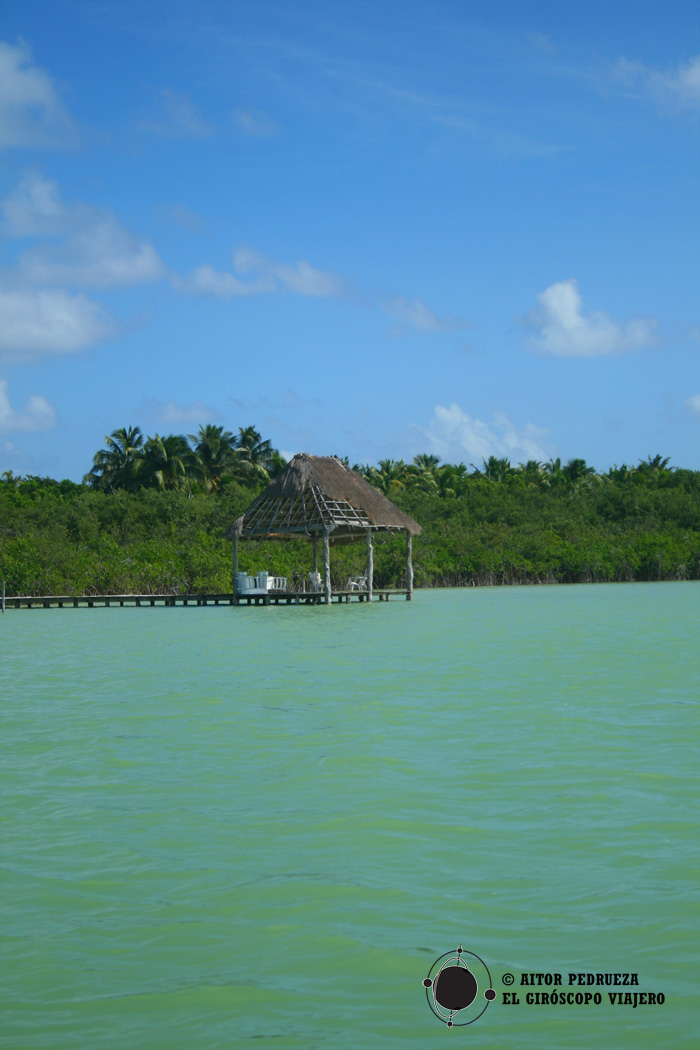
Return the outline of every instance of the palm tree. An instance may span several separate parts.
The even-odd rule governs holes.
[[[260,434],[253,425],[245,428],[240,428],[236,442],[236,448],[240,457],[266,468],[269,461],[274,451],[269,440],[263,441]]]
[[[429,493],[438,491],[437,473],[441,457],[431,454],[422,454],[414,457],[413,463],[406,466],[404,479],[406,487],[412,491]]]
[[[188,479],[196,473],[196,462],[192,451],[184,435],[173,435],[161,436],[157,434],[147,438],[137,464],[137,476],[142,485],[163,490],[183,488],[187,485]]]
[[[206,488],[211,489],[218,488],[222,477],[228,474],[234,474],[236,465],[236,437],[229,431],[220,426],[210,424],[200,426],[198,434],[189,436],[193,446],[195,469],[200,473]]]
[[[414,463],[422,473],[434,473],[440,464],[441,458],[440,456],[432,454],[422,454],[414,457]]]
[[[594,467],[588,465],[584,459],[578,458],[574,458],[569,460],[565,466],[561,469],[561,474],[568,482],[573,483],[584,480],[596,474]]]
[[[544,484],[550,487],[561,483],[563,480],[561,460],[558,456],[556,459],[551,459],[543,465],[543,472],[545,476]]]
[[[367,465],[358,465],[355,469],[368,481],[375,487],[386,494],[392,491],[396,493],[404,490],[406,484],[407,474],[406,464],[401,460],[395,461],[391,459],[379,461],[379,466]]]
[[[406,488],[412,491],[425,492],[434,492],[437,488],[434,471],[439,461],[439,457],[424,455],[415,456],[412,464],[406,465],[402,476],[395,480],[402,480]]]
[[[523,483],[526,487],[532,488],[539,487],[543,480],[544,474],[544,468],[542,463],[536,460],[529,460],[525,463],[519,463],[517,472]]]
[[[263,441],[260,434],[253,425],[245,428],[239,428],[238,435],[235,439],[235,457],[230,474],[236,478],[241,484],[253,487],[270,481],[270,469],[278,473],[281,468],[280,464],[281,456],[273,449],[269,440]]]
[[[663,458],[659,453],[655,457],[648,456],[646,461],[640,461],[640,469],[651,468],[649,469],[663,470],[667,469],[670,457]]]
[[[270,478],[274,478],[278,476],[287,465],[287,461],[283,455],[277,450],[273,449],[267,465],[267,472]],[[349,465],[346,458],[346,465]]]
[[[407,467],[403,460],[384,459],[379,461],[378,470],[371,482],[381,489],[387,496],[396,495],[404,491],[406,487],[407,477]]]
[[[507,478],[513,476],[515,472],[507,458],[498,458],[492,455],[488,460],[482,460],[482,469],[476,471],[477,475],[493,481],[503,481]]]
[[[446,464],[436,469],[434,475],[438,493],[441,497],[456,498],[465,494],[468,482],[467,466],[463,462],[458,464]]]
[[[102,488],[112,492],[119,487],[132,491],[137,485],[137,464],[143,445],[143,436],[139,427],[126,427],[117,429],[109,436],[105,436],[105,448],[98,451],[94,456],[92,470],[84,476],[83,482],[95,488]]]
[[[655,457],[648,456],[646,461],[640,461],[636,471],[637,475],[642,475],[645,482],[658,482],[671,475],[673,468],[669,468],[670,457],[663,458],[659,453]]]

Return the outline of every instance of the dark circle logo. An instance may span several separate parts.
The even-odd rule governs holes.
[[[433,1013],[450,1028],[470,1024],[481,1016],[496,996],[487,965],[479,956],[460,947],[455,951],[448,952],[436,959],[423,983],[428,1003]],[[479,982],[486,990],[479,996]]]
[[[447,966],[440,971],[434,985],[434,996],[437,1003],[447,1010],[457,1012],[471,1005],[477,995],[478,987],[476,980],[471,972],[464,966]]]

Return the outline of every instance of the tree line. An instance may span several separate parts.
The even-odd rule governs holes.
[[[354,468],[421,524],[423,532],[413,543],[416,586],[680,579],[700,579],[700,471],[675,468],[661,455],[598,472],[582,459],[514,464],[493,456],[478,465],[450,464],[426,453],[409,463],[388,459]],[[234,433],[209,424],[191,436],[144,437],[137,428],[121,428],[105,439],[82,483],[6,473],[0,477],[0,574],[6,581],[8,594],[190,593],[230,591],[231,553],[225,530],[284,465],[284,458],[251,426]],[[299,584],[309,570],[309,543],[299,542],[242,544],[240,567],[252,572],[265,568]],[[378,538],[375,550],[375,585],[402,586],[405,568],[404,539]],[[331,561],[334,588],[364,570],[364,544],[335,548]]]
[[[407,464],[402,460],[382,459],[377,466],[354,466],[363,476],[390,498],[406,492],[418,492],[435,495],[442,498],[462,498],[472,483],[481,481],[505,483],[514,486],[548,489],[556,488],[577,491],[589,486],[617,482],[640,484],[672,482],[674,470],[669,465],[670,460],[659,455],[639,461],[637,466],[615,465],[600,474],[582,458],[573,458],[563,465],[560,458],[542,462],[533,459],[513,466],[508,458],[491,456],[483,460],[480,468],[471,463],[471,472],[464,463],[455,464],[441,463],[440,456],[425,454],[414,457],[412,464]]]
[[[95,452],[91,469],[83,476],[83,483],[94,489],[135,491],[146,488],[164,490],[183,489],[189,492],[213,492],[232,480],[248,488],[260,487],[279,474],[286,464],[284,456],[252,426],[239,429],[237,435],[219,425],[205,424],[193,435],[176,434],[144,436],[139,427],[122,427],[105,436],[105,447]],[[635,466],[615,465],[600,474],[582,458],[573,458],[563,465],[560,458],[543,462],[530,460],[513,465],[508,458],[491,456],[483,460],[481,466],[445,463],[435,454],[420,454],[407,464],[403,460],[383,459],[376,465],[354,464],[352,468],[390,498],[409,492],[432,494],[442,498],[461,498],[474,481],[501,482],[533,488],[566,488],[570,490],[609,482],[644,484],[669,482],[674,472],[667,457],[649,456]],[[3,478],[12,480],[15,476],[7,472]]]
[[[234,480],[248,487],[266,483],[284,467],[285,461],[269,440],[263,440],[254,426],[239,429],[237,436],[220,426],[210,424],[201,426],[196,434],[187,436],[180,434],[144,436],[138,427],[119,428],[105,438],[105,446],[95,454],[91,470],[83,478],[84,483],[93,488],[113,492],[119,489],[131,492],[146,488],[164,490],[183,489],[207,492],[218,489],[224,480]]]
[[[172,434],[144,437],[139,427],[122,427],[105,436],[105,447],[95,452],[91,469],[83,476],[83,483],[91,488],[113,493],[118,490],[133,492],[141,489],[176,490],[209,493],[232,481],[249,488],[258,488],[279,474],[286,464],[284,456],[252,426],[240,428],[235,435],[220,425],[201,425],[195,435]],[[411,463],[390,459],[379,460],[378,465],[354,464],[352,468],[391,499],[411,491],[430,494],[443,498],[462,498],[472,482],[498,482],[531,488],[565,488],[571,491],[607,483],[659,484],[671,483],[676,469],[669,466],[669,458],[658,455],[639,461],[636,466],[615,465],[600,474],[582,458],[573,458],[563,465],[560,458],[543,462],[530,460],[513,465],[508,458],[491,456],[483,460],[481,466],[445,463],[436,454],[420,454]],[[19,483],[22,479],[9,471],[0,478],[7,483]]]

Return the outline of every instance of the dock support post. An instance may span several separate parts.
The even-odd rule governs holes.
[[[329,532],[324,528],[323,535],[323,570],[324,598],[327,605],[331,605],[331,588],[330,565]]]
[[[373,571],[374,571],[372,538],[371,528],[368,528],[366,534],[367,560],[367,579],[368,601],[371,602],[373,598]]]
[[[411,534],[407,529],[406,550],[407,591],[406,600],[411,602],[413,595],[413,582],[414,578],[412,562],[412,538]]]
[[[1,600],[2,612],[4,615],[5,611],[5,581],[3,578],[2,583],[2,596]]]
[[[232,565],[233,579],[232,584],[233,602],[234,606],[238,604],[237,593],[238,558],[238,536],[234,536],[232,543]]]
[[[313,571],[315,574],[318,570],[318,559],[317,540],[317,536],[313,534],[312,540],[313,562]]]

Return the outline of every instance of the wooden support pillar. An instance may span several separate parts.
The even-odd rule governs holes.
[[[368,601],[372,602],[373,592],[373,569],[374,571],[372,536],[371,529],[368,527],[366,534],[367,558],[367,579]]]
[[[315,574],[318,570],[318,559],[317,540],[317,536],[313,535],[312,539],[313,559],[313,571]]]
[[[232,544],[232,561],[233,583],[232,591],[233,595],[233,604],[238,605],[237,586],[238,564],[238,536],[234,536]]]
[[[412,600],[413,592],[413,581],[412,550],[412,538],[411,534],[407,529],[406,552],[407,588],[407,595],[406,597],[408,601]]]
[[[330,606],[331,600],[331,587],[330,564],[330,556],[329,533],[325,528],[323,534],[323,573],[324,595],[325,603]]]

